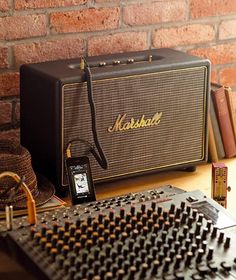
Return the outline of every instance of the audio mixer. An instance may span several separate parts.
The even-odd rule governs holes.
[[[143,279],[169,280],[176,279],[236,279],[236,220],[220,205],[199,191],[187,192],[171,186],[164,186],[159,188],[98,201],[65,208],[38,214],[38,223],[33,226],[28,225],[25,217],[15,219],[13,230],[8,232],[4,231],[4,224],[0,222],[0,229],[3,241],[8,244],[9,252],[17,258],[27,269],[32,271],[37,279],[64,280],[80,279],[97,280],[122,279],[126,280]]]

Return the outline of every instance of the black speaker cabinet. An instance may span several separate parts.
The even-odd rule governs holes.
[[[193,56],[172,49],[156,49],[145,51],[92,57],[88,57],[87,61],[90,66],[93,80],[93,94],[96,110],[97,132],[100,143],[108,160],[109,167],[104,171],[90,154],[92,171],[95,182],[161,170],[170,169],[193,167],[207,160],[207,125],[210,64],[208,60]],[[80,58],[76,59],[63,60],[23,65],[20,70],[21,135],[21,143],[31,152],[34,168],[48,177],[57,186],[58,190],[66,188],[67,180],[65,169],[65,148],[68,142],[76,137],[94,144],[91,126],[91,117],[87,91],[87,84],[84,71],[80,70]],[[84,155],[83,143],[79,142],[72,146],[72,156]]]

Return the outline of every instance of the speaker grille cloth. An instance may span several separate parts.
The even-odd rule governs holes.
[[[93,177],[97,179],[101,179],[160,168],[168,166],[183,164],[202,160],[204,156],[204,144],[206,119],[206,67],[193,67],[195,68],[173,70],[140,75],[93,81],[94,94],[94,100],[96,107],[97,130],[100,142],[109,161],[109,169],[104,171],[90,155]],[[64,107],[62,114],[64,118],[62,123],[63,150],[70,139],[78,137],[94,144],[91,128],[91,121],[90,108],[88,103],[86,83],[74,83],[64,85],[62,95]],[[158,112],[163,112],[159,125],[123,131],[108,132],[108,128],[114,124],[119,114],[126,114],[126,122],[132,118],[139,119],[144,115],[148,119]],[[84,154],[85,147],[79,143],[73,146],[72,155],[76,156]]]

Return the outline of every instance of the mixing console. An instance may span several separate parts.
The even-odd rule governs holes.
[[[214,201],[204,196],[200,191],[188,192],[169,186],[164,187],[139,193],[134,193],[123,196],[48,212],[38,215],[38,223],[34,226],[29,226],[24,218],[15,219],[14,230],[7,233],[2,229],[2,237],[9,245],[10,250],[28,270],[32,271],[38,279],[66,280],[79,279],[97,280],[122,279],[126,280],[141,279],[164,279],[168,280],[177,279],[236,279],[236,220],[222,207]]]

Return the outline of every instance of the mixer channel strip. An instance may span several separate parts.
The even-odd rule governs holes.
[[[229,226],[224,229],[220,228],[216,220],[209,220],[203,212],[197,207],[198,203],[208,203],[220,217],[221,211],[226,211],[210,199],[206,198],[200,191],[194,192],[177,194],[166,199],[160,199],[151,197],[147,200],[137,202],[131,198],[127,200],[126,206],[122,207],[112,204],[112,208],[108,206],[101,211],[94,210],[97,203],[67,209],[66,216],[52,214],[33,227],[23,227],[9,233],[6,238],[16,253],[27,268],[31,268],[38,279],[67,280],[78,279],[99,280],[122,279],[126,280],[141,279],[162,279],[166,280],[179,279],[236,279],[236,233],[235,220],[229,218]],[[107,206],[112,199],[105,202]]]

